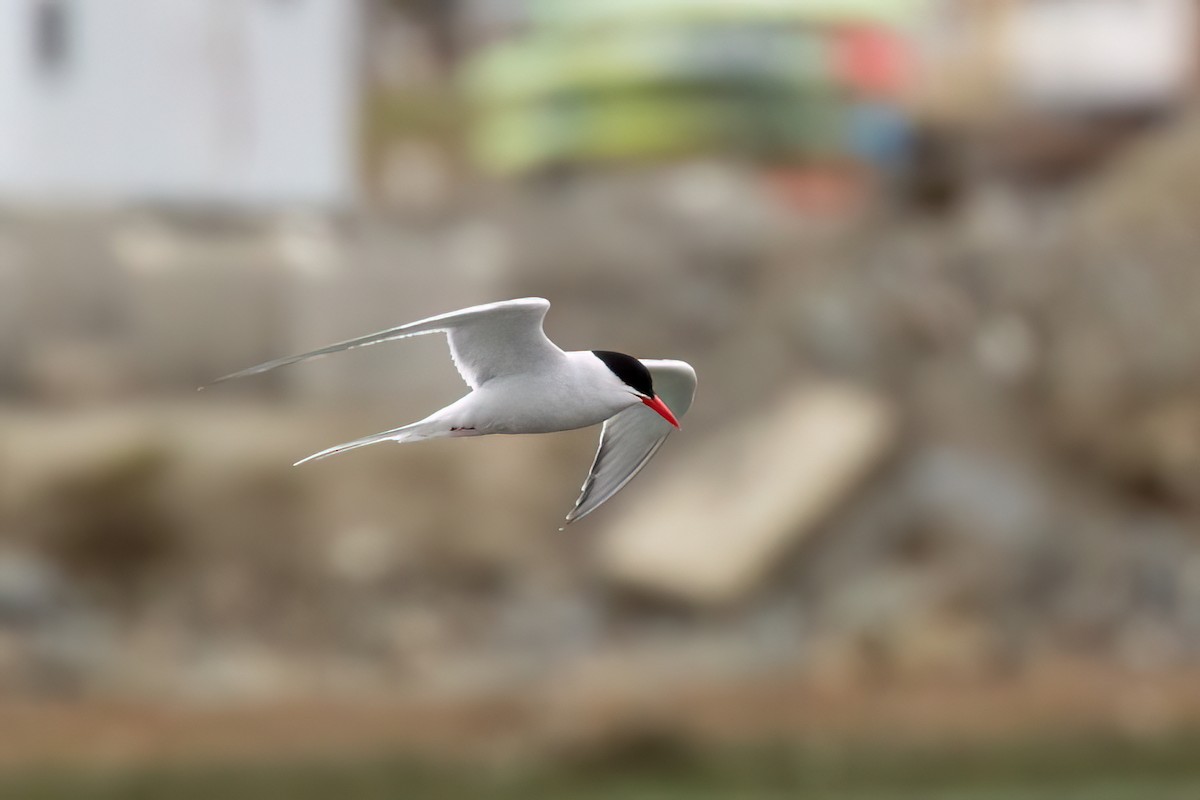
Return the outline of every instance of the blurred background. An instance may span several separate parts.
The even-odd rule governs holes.
[[[7,0],[0,2],[0,795],[7,797],[456,797],[1191,798],[1200,786],[1200,215],[1200,8],[1190,0]],[[417,419],[464,393],[439,336],[357,351],[195,393],[195,386],[247,365],[467,305],[531,294],[552,300],[546,331],[560,346],[685,359],[697,368],[700,391],[683,428],[631,486],[587,520],[558,531],[592,460],[597,431],[376,447],[295,469],[291,462],[327,446]]]

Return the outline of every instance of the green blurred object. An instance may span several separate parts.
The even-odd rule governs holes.
[[[631,160],[679,156],[719,149],[781,160],[826,156],[837,151],[841,141],[841,105],[831,91],[790,94],[770,90],[747,91],[713,89],[709,87],[649,88],[621,93],[610,93],[587,98],[563,97],[550,102],[502,108],[486,116],[475,129],[476,152],[485,163],[505,171],[530,169],[543,164],[570,160],[597,161]]]
[[[609,91],[656,83],[688,83],[709,81],[722,84],[749,85],[768,82],[799,89],[833,80],[828,49],[822,36],[778,27],[741,24],[734,26],[681,26],[623,30],[577,39],[572,36],[552,33],[490,47],[470,62],[466,74],[466,86],[473,99],[486,106],[544,100],[562,92]]]
[[[476,111],[471,147],[484,167],[499,173],[523,172],[557,164],[657,159],[716,151],[776,162],[835,157],[844,149],[846,89],[838,84],[837,49],[827,26],[857,24],[894,25],[924,5],[916,0],[859,0],[852,2],[670,0],[619,2],[540,3],[534,10],[535,27],[527,37],[490,46],[468,62],[463,74],[464,88]]]

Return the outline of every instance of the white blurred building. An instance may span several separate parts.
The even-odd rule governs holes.
[[[922,31],[922,70],[919,102],[929,115],[944,119],[975,119],[1008,114],[1014,110],[1095,114],[1167,110],[1195,97],[1200,88],[1200,6],[1196,0],[931,0]]]
[[[1200,29],[1196,0],[1040,0],[1017,5],[1008,29],[1010,66],[1016,91],[1022,99],[1041,106],[1095,110],[1165,107],[1179,100],[1194,83],[1197,66],[1197,35]]]
[[[336,206],[353,201],[357,195],[358,155],[360,6],[358,0],[0,0],[0,203],[67,204],[157,202],[173,204],[259,206],[284,205]]]

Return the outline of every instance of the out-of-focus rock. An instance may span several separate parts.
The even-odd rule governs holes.
[[[888,631],[882,643],[890,669],[901,679],[944,678],[967,678],[980,675],[992,664],[996,650],[996,632],[978,617],[941,610],[935,613],[907,618],[898,626]]]
[[[1194,254],[1200,247],[1200,155],[1200,116],[1192,114],[1131,150],[1088,188],[1062,224],[1058,244],[1037,261],[1037,269],[1049,278],[1029,302],[1048,347],[1045,379],[1048,401],[1044,408],[1053,434],[1119,490],[1200,506],[1200,487],[1196,482],[1196,387],[1200,382],[1200,271],[1195,269]]]
[[[1036,342],[1027,322],[1018,315],[1010,314],[985,322],[976,335],[975,346],[978,360],[986,371],[1004,383],[1015,384],[1029,377],[1035,368],[1038,354]]]
[[[887,452],[893,440],[894,412],[880,398],[851,386],[829,384],[798,389],[745,425],[735,427],[713,439],[685,465],[679,465],[660,487],[616,522],[600,547],[601,568],[613,581],[702,605],[726,603],[740,597],[757,584],[780,555],[810,534],[858,485]]]
[[[396,557],[395,538],[390,531],[380,526],[359,525],[340,532],[328,541],[327,554],[330,568],[335,575],[349,582],[358,584],[374,582],[383,578],[392,567]]]
[[[275,649],[257,643],[229,642],[215,642],[191,660],[186,673],[188,677],[186,691],[192,699],[203,699],[238,697],[247,698],[277,697],[295,694],[304,681],[304,669],[293,664]]]
[[[64,597],[65,589],[58,571],[47,561],[31,553],[0,550],[0,627],[7,625],[22,627],[38,623],[48,618],[58,608]]]
[[[995,549],[1016,552],[1027,546],[1047,529],[1049,512],[1046,488],[1031,477],[1030,465],[1008,461],[991,454],[974,453],[962,448],[932,447],[916,453],[906,472],[907,483],[905,488],[919,525],[924,529],[975,539]]]
[[[26,680],[27,686],[33,693],[48,696],[70,696],[85,692],[111,681],[123,665],[123,645],[112,619],[106,615],[81,609],[76,610],[39,629],[29,642]]]
[[[25,366],[25,378],[34,396],[47,404],[69,406],[90,402],[116,399],[128,393],[134,382],[134,371],[128,357],[115,346],[83,339],[40,342],[27,356]]]
[[[901,597],[885,597],[880,595],[875,624],[860,627],[834,628],[810,642],[808,668],[814,680],[821,685],[842,686],[889,680],[918,682],[925,679],[968,679],[978,677],[994,669],[1001,651],[997,630],[978,617],[947,608],[914,606]],[[883,607],[888,599],[901,601],[895,609],[888,610]]]
[[[164,488],[170,458],[163,449],[151,446],[113,453],[109,460],[65,475],[49,486],[30,515],[41,547],[74,578],[91,584],[95,590],[136,603],[138,593],[158,569],[180,556],[180,532],[167,503]]]

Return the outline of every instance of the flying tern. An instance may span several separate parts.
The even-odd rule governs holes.
[[[330,447],[298,461],[296,465],[384,441],[403,443],[439,438],[565,431],[603,423],[598,450],[577,502],[566,518],[568,523],[586,516],[622,489],[648,462],[691,406],[696,386],[695,370],[682,360],[641,359],[611,351],[562,351],[543,332],[543,320],[551,304],[543,298],[522,298],[465,308],[341,342],[298,355],[273,360],[219,378],[214,383],[256,374],[319,356],[423,334],[446,333],[453,362],[471,391],[460,399],[417,422]]]

